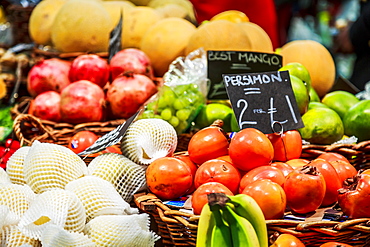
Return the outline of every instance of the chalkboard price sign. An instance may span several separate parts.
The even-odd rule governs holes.
[[[296,129],[304,127],[304,126],[292,88],[288,71],[275,71],[273,72],[256,73],[234,74],[223,74],[223,80],[237,120],[240,129],[249,128],[256,128],[266,134]]]
[[[229,99],[224,84],[222,74],[228,74],[253,73],[273,71],[279,70],[282,66],[282,56],[275,54],[254,52],[236,51],[215,51],[209,50],[207,53],[207,74],[210,84],[207,99]]]

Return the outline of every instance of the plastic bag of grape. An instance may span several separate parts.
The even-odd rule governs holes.
[[[207,72],[207,67],[206,52],[201,48],[194,51],[185,57],[179,57],[170,64],[169,69],[163,76],[163,85],[155,96],[145,105],[144,109],[139,118],[160,118],[165,120],[171,124],[176,129],[177,135],[186,132],[189,128],[204,104],[206,103],[207,87],[208,83]]]

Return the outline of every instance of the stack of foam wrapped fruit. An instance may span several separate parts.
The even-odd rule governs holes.
[[[88,164],[79,156],[69,148],[58,144],[35,141],[29,146],[18,147],[8,160],[6,170],[0,169],[0,242],[2,246],[142,246],[153,246],[160,237],[150,229],[150,219],[148,213],[142,213],[131,204],[134,194],[146,188],[146,168],[153,160],[167,156],[172,156],[177,144],[177,135],[175,129],[168,123],[161,119],[142,119],[131,124],[121,142],[121,148],[122,154],[114,153],[106,153],[97,156]]]

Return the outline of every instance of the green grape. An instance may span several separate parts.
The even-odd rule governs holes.
[[[179,134],[183,133],[186,129],[188,126],[188,125],[187,121],[181,121],[175,128],[176,132]]]
[[[162,119],[162,117],[160,115],[156,114],[152,117],[155,118]]]
[[[186,121],[189,117],[192,111],[191,110],[186,108],[187,109],[181,109],[176,112],[176,117],[181,121]]]
[[[167,91],[163,94],[162,98],[163,96],[164,101],[165,101],[167,106],[168,106],[172,105],[176,98],[176,97],[175,93],[171,90],[165,90]]]
[[[164,98],[163,97],[159,97],[157,101],[157,107],[160,108],[164,108],[168,105],[167,104]]]
[[[170,108],[165,108],[160,114],[162,118],[163,119],[167,121],[170,120],[172,116],[172,112]]]
[[[149,110],[155,110],[157,104],[158,103],[154,101],[152,102],[151,102],[146,105],[146,109]]]
[[[176,116],[172,116],[170,120],[169,119],[169,123],[174,127],[177,127],[178,126],[180,122],[178,118]]]
[[[173,89],[176,95],[180,96],[184,94],[187,90],[188,89],[188,85],[179,85],[177,86]]]
[[[140,118],[147,119],[155,117],[153,116],[155,115],[153,110],[146,110],[141,114]]]
[[[175,100],[173,104],[173,106],[175,110],[179,110],[185,108],[186,106],[186,101],[185,103],[184,98],[179,98]]]

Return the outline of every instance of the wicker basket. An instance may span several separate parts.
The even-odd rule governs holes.
[[[359,218],[361,219],[346,220],[342,222],[324,220],[311,222],[281,219],[277,220],[268,220],[266,221],[270,237],[271,236],[278,233],[290,233],[297,237],[307,246],[319,246],[325,242],[334,241],[346,243],[355,246],[370,246],[370,218]],[[165,204],[153,194],[149,193],[141,193],[135,195],[135,203],[141,210],[152,215],[158,227],[158,233],[162,238],[163,246],[196,246],[197,227],[199,215],[190,214],[179,211],[178,208],[171,208]],[[357,144],[310,145],[303,145],[302,156],[300,157],[311,160],[325,152],[336,152],[341,154],[346,157],[357,170],[370,168],[370,141],[365,141]]]
[[[288,233],[293,235],[300,239],[306,246],[319,246],[324,243],[332,241],[346,243],[355,246],[370,246],[370,218],[361,218],[359,219],[347,220],[343,222],[333,221],[320,221],[308,222],[282,219],[276,220],[267,220],[268,233],[270,238],[277,233]],[[151,214],[155,221],[163,246],[196,246],[197,228],[199,219],[199,215],[182,212],[175,208],[171,208],[166,205],[152,193],[137,193],[134,200],[137,207],[142,211]]]

